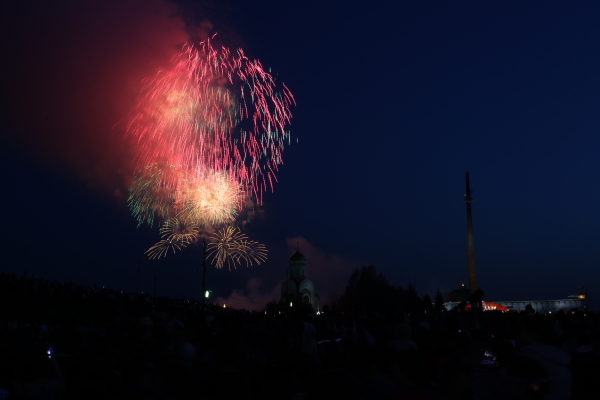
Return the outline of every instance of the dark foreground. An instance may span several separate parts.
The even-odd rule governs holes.
[[[600,372],[600,322],[596,314],[579,310],[554,315],[447,312],[384,318],[376,315],[356,316],[326,312],[318,316],[295,313],[269,314],[199,305],[189,301],[139,295],[83,286],[0,274],[0,398],[23,399],[328,399],[581,399],[598,392]]]

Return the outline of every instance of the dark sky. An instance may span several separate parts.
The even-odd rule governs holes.
[[[137,262],[141,260],[140,290],[152,291],[155,274],[159,293],[177,297],[198,295],[202,249],[196,245],[160,261],[148,261],[142,253],[159,239],[156,229],[138,228],[126,205],[133,151],[124,137],[124,120],[136,102],[142,79],[164,66],[185,40],[210,28],[228,47],[242,46],[249,57],[258,59],[294,92],[297,104],[293,109],[292,144],[286,148],[274,193],[267,193],[259,216],[244,228],[247,235],[266,244],[271,255],[265,265],[228,271],[208,270],[209,287],[228,304],[257,308],[276,296],[296,244],[307,257],[308,273],[326,303],[341,293],[353,268],[373,264],[397,286],[415,282],[420,294],[446,293],[467,280],[467,260],[464,173],[470,170],[478,279],[489,300],[526,300],[563,298],[584,286],[594,299],[600,283],[600,52],[599,4],[556,1],[412,1],[408,2],[236,1],[107,1],[34,2],[10,6],[3,16],[3,78],[1,163],[3,174],[2,270],[135,291]]]

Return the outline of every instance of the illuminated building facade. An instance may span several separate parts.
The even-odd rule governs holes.
[[[494,302],[483,301],[483,307],[484,311],[513,311],[517,312],[526,311],[526,307],[530,304],[534,311],[540,314],[544,314],[557,312],[561,310],[567,312],[573,309],[586,310],[589,305],[589,300],[587,295],[582,287],[577,295],[570,295],[567,299],[551,300],[506,301],[492,301]],[[468,302],[468,291],[463,284],[459,289],[452,291],[445,296],[444,303],[446,310],[450,310],[456,307],[464,301],[467,305],[466,310],[470,309]]]
[[[529,303],[536,312],[542,314],[557,312],[561,310],[566,312],[573,309],[586,310],[589,305],[589,300],[586,293],[581,287],[579,293],[575,295],[570,295],[567,299],[553,300],[542,300],[520,301],[497,301],[495,302],[513,311],[526,311],[526,307]]]
[[[538,313],[542,314],[562,311],[569,311],[573,309],[586,310],[589,305],[589,301],[582,286],[578,294],[569,296],[567,299],[553,300],[506,301],[500,301],[488,302],[482,301],[481,305],[484,311],[517,311],[515,312],[527,311],[526,308],[529,304]],[[468,268],[469,274],[469,285],[467,288],[464,283],[459,288],[448,293],[444,298],[444,307],[449,311],[462,303],[466,305],[464,310],[470,310],[469,299],[470,295],[476,292],[478,288],[475,261],[473,228],[471,203],[473,200],[471,196],[472,192],[470,187],[469,172],[465,172],[466,180],[466,191],[465,196],[467,219]]]

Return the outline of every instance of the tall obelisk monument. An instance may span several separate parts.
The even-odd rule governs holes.
[[[466,171],[466,191],[465,198],[467,214],[467,228],[468,250],[469,283],[469,293],[474,293],[477,289],[477,279],[475,261],[474,243],[473,232],[472,216],[471,203],[472,199],[469,178],[469,173],[470,172]]]

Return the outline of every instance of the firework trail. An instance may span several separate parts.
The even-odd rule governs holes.
[[[135,174],[133,182],[130,188],[130,194],[128,199],[128,203],[133,215],[138,222],[138,226],[146,222],[152,227],[156,219],[161,220],[165,220],[176,214],[174,206],[176,202],[175,189],[171,184],[178,181],[172,177],[177,169],[175,166],[169,165],[152,164],[143,168]]]
[[[242,264],[242,260],[248,266],[254,263],[260,264],[266,260],[267,252],[265,246],[257,242],[251,241],[245,235],[241,233],[238,227],[229,226],[218,231],[210,237],[213,242],[208,244],[208,254],[216,268],[222,268],[226,261],[230,262],[229,267],[235,267]]]
[[[199,232],[199,228],[197,224],[193,223],[177,218],[171,218],[163,224],[163,225],[160,229],[161,238],[180,243],[191,243],[197,236]]]
[[[196,45],[186,44],[175,60],[172,70],[163,70],[145,81],[145,98],[137,107],[127,127],[128,134],[138,148],[137,167],[128,204],[139,224],[146,222],[152,225],[156,219],[164,220],[176,216],[192,219],[201,225],[221,226],[232,222],[243,208],[247,198],[252,196],[260,205],[263,191],[271,187],[276,179],[274,175],[282,161],[283,144],[290,134],[285,130],[291,121],[290,106],[294,104],[294,97],[284,84],[279,90],[275,81],[257,60],[249,60],[239,48],[235,53],[225,47],[215,48],[209,39]]]
[[[194,241],[199,232],[199,227],[195,223],[176,218],[171,218],[164,223],[160,229],[161,240],[146,251],[145,254],[151,259],[157,259],[167,256],[171,249],[175,254],[177,250],[181,250]]]
[[[209,238],[214,241],[208,245],[208,253],[216,267],[220,269],[228,259],[235,261],[235,250],[237,246],[236,243],[247,238],[245,235],[240,232],[239,228],[230,226],[218,231]]]
[[[190,242],[185,240],[181,240],[165,239],[167,240],[162,240],[157,243],[146,251],[144,254],[148,255],[149,259],[158,259],[162,257],[166,257],[170,249],[175,253],[179,250],[181,250],[187,246]]]
[[[262,244],[254,241],[248,240],[242,240],[237,243],[236,249],[233,256],[237,258],[237,263],[241,265],[243,260],[246,266],[250,266],[254,263],[259,265],[267,260],[267,251],[266,247]]]

